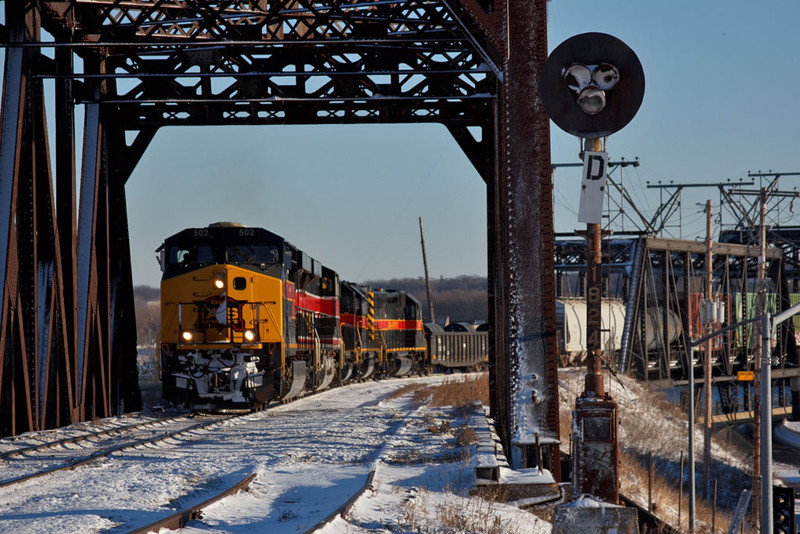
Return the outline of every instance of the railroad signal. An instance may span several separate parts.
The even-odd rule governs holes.
[[[542,70],[541,80],[543,104],[551,119],[561,128],[567,132],[583,138],[600,138],[610,135],[627,125],[637,112],[643,100],[645,85],[644,73],[638,57],[624,42],[613,36],[601,33],[585,33],[568,38],[551,53]]]
[[[545,63],[541,74],[542,102],[551,119],[566,132],[585,139],[583,179],[580,200],[579,221],[587,223],[586,237],[587,369],[584,391],[576,401],[572,419],[580,424],[581,431],[573,436],[573,495],[587,493],[613,504],[619,503],[618,406],[604,388],[602,373],[601,319],[601,239],[602,205],[607,174],[608,156],[602,147],[601,138],[612,134],[627,125],[639,109],[644,96],[644,73],[636,54],[622,41],[610,35],[599,33],[585,33],[569,38],[554,50]],[[576,527],[566,521],[560,527]],[[635,517],[635,511],[627,510],[628,516]]]

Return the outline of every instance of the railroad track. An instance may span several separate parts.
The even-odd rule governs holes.
[[[121,451],[174,438],[241,416],[241,414],[193,415],[184,414],[177,416],[157,419],[144,422],[91,432],[5,451],[0,456],[2,462],[4,479],[0,479],[0,488],[24,482],[53,473],[81,466]]]
[[[171,530],[183,528],[189,520],[198,518],[204,508],[221,500],[228,496],[248,489],[250,484],[257,474],[253,473],[244,478],[229,488],[203,501],[202,503],[185,508],[175,513],[142,527],[136,528],[128,532],[128,534],[146,534],[149,532],[160,532],[160,528],[166,528]]]
[[[382,435],[384,442],[383,446],[377,449],[365,461],[374,465],[366,477],[363,485],[329,514],[312,526],[302,529],[303,534],[313,534],[332,522],[338,517],[344,518],[350,509],[366,491],[373,489],[373,484],[377,470],[377,466],[381,461],[388,462],[395,462],[397,454],[402,454],[402,448],[414,447],[401,437],[412,418],[420,411],[421,407],[416,406],[407,410],[390,425]],[[240,491],[246,491],[256,475],[251,474],[232,486],[205,500],[199,504],[192,505],[153,522],[143,527],[137,527],[129,531],[128,534],[146,534],[150,532],[158,532],[162,528],[176,529],[185,527],[190,520],[202,518],[204,508]]]
[[[100,421],[90,425],[85,424],[79,424],[74,428],[65,428],[58,431],[49,431],[25,434],[21,436],[16,436],[7,440],[0,441],[0,460],[15,456],[59,446],[105,436],[109,436],[161,423],[165,420],[190,416],[187,412],[178,415],[166,416],[157,415],[146,417],[136,413],[130,419],[136,421],[134,417],[145,419],[137,422],[127,423],[118,418]],[[96,426],[100,426],[98,430],[91,430]],[[70,434],[64,437],[57,437],[65,434]]]
[[[282,528],[288,524],[299,532],[314,531],[343,514],[369,488],[368,471],[378,463],[403,463],[415,450],[414,429],[421,427],[416,408],[385,409],[382,391],[387,384],[369,382],[355,386],[365,393],[342,399],[328,391],[328,399],[306,399],[287,405],[274,405],[265,413],[247,413],[233,419],[228,416],[186,416],[155,420],[99,422],[105,427],[89,433],[85,427],[30,434],[11,440],[0,440],[0,530],[30,533],[44,531],[157,531],[167,521],[185,522],[202,514],[207,525],[235,524],[239,521],[273,521]],[[244,511],[234,506],[204,507],[230,493],[245,489],[252,480]],[[260,503],[257,509],[264,517],[250,515],[253,498]],[[314,477],[305,479],[307,465],[313,466]],[[296,486],[304,497],[297,499]],[[307,494],[309,487],[320,489]],[[155,446],[146,444],[167,440]]]

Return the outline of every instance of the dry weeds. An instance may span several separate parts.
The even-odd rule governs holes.
[[[479,499],[464,499],[457,503],[440,504],[435,506],[435,513],[430,513],[430,500],[428,490],[422,490],[408,497],[403,503],[404,523],[403,527],[409,531],[424,534],[440,534],[466,532],[477,534],[513,534],[526,531],[525,526],[509,520],[502,518],[496,503]]]
[[[681,450],[685,451],[688,444],[686,415],[660,393],[646,391],[633,381],[623,377],[626,388],[636,390],[636,396],[630,391],[623,392],[619,387],[611,393],[620,405],[620,492],[647,508],[648,490],[648,452],[652,452],[655,463],[652,489],[654,514],[674,527],[678,527],[680,484],[679,470]],[[731,481],[732,474],[737,468],[726,467],[723,462],[738,466],[748,463],[746,456],[739,447],[731,446],[722,438],[714,441],[711,479],[719,479],[720,490],[741,491],[741,483]],[[579,379],[562,374],[561,387],[561,407],[559,425],[563,444],[569,443],[575,397],[582,384]],[[710,532],[713,511],[712,502],[704,500],[700,488],[702,466],[698,461],[697,468],[698,488],[696,506],[697,532]],[[731,518],[731,511],[718,505],[715,520],[716,532],[726,531]],[[688,530],[688,490],[684,481],[683,499],[680,506],[681,532]],[[702,458],[702,439],[696,431],[696,458]],[[684,479],[688,473],[688,453],[685,452]]]

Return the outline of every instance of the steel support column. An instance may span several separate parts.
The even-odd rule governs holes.
[[[0,211],[4,215],[0,221],[0,285],[2,291],[0,330],[0,433],[4,435],[53,427],[69,421],[70,367],[65,360],[63,281],[58,229],[55,223],[55,211],[45,110],[43,81],[33,76],[35,68],[45,61],[36,49],[12,46],[38,40],[41,32],[39,12],[33,4],[20,2],[7,7],[6,17],[10,46],[6,48],[0,141]]]
[[[549,128],[549,120],[542,106],[539,86],[540,72],[547,55],[546,1],[525,2],[516,0],[507,3],[508,52],[504,62],[500,130],[502,163],[493,192],[490,227],[490,254],[493,258],[490,278],[494,300],[495,336],[494,340],[497,390],[494,400],[496,415],[508,435],[503,436],[514,467],[532,466],[536,439],[545,445],[544,455],[550,459],[545,467],[554,470],[559,478],[557,361],[555,355],[555,298]]]
[[[110,125],[115,122],[104,114],[100,104],[89,104],[86,108],[78,238],[77,273],[78,291],[78,384],[81,418],[103,417],[140,408],[141,401],[136,382],[138,375],[136,368],[136,343],[132,280],[124,186],[128,177],[124,169],[133,168],[123,162],[124,132]]]

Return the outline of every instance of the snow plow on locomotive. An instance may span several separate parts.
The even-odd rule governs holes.
[[[427,350],[423,332],[420,302],[404,292],[376,289],[349,282],[339,282],[338,274],[270,231],[231,223],[216,223],[204,228],[188,228],[166,239],[158,251],[162,271],[161,294],[161,356],[162,396],[168,402],[197,410],[232,408],[258,408],[275,399],[284,401],[354,380],[425,373],[427,366]]]

